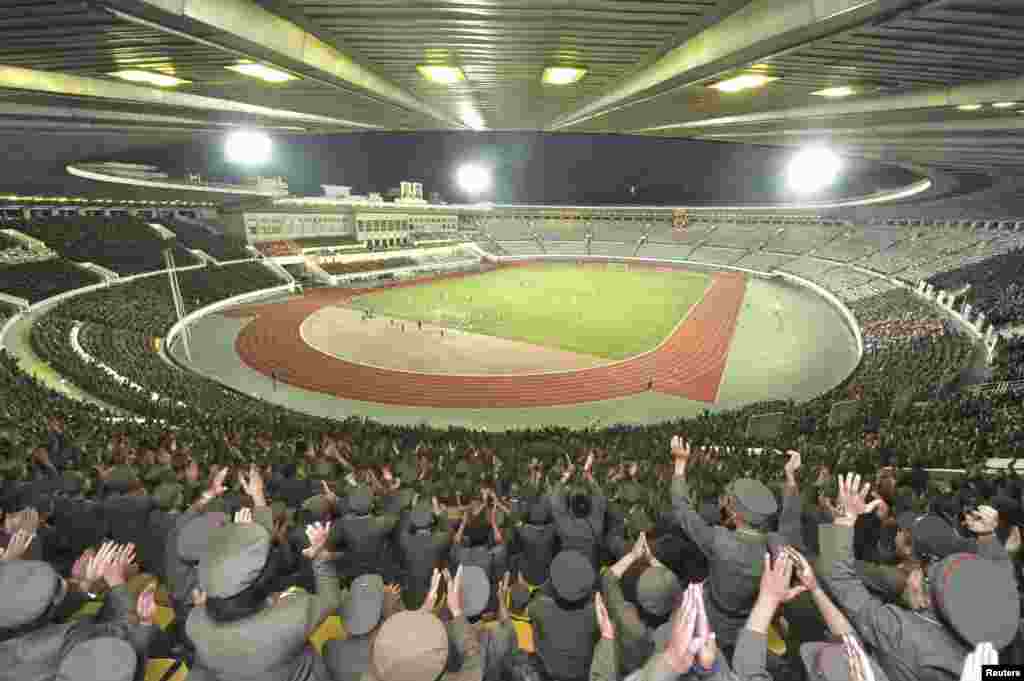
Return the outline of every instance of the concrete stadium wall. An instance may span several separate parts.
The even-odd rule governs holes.
[[[294,283],[253,291],[219,301],[194,311],[181,319],[168,330],[161,344],[160,354],[163,360],[172,366],[178,368],[179,364],[172,359],[170,349],[176,340],[191,324],[208,315],[233,306],[250,302],[278,294],[295,291],[299,284]]]

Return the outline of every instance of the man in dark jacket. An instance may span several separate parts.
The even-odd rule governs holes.
[[[764,555],[772,546],[800,545],[800,500],[794,476],[800,464],[799,452],[791,452],[786,468],[785,502],[779,524],[779,534],[767,532],[767,519],[778,511],[776,499],[767,487],[758,481],[747,478],[738,479],[729,486],[725,511],[735,531],[719,526],[711,526],[692,508],[686,477],[687,465],[690,459],[690,444],[677,435],[671,439],[671,450],[675,464],[672,492],[673,513],[680,526],[693,540],[708,559],[709,575],[703,598],[708,618],[723,651],[729,657],[756,599]]]
[[[406,572],[402,597],[406,607],[411,609],[420,607],[429,590],[433,571],[442,564],[451,544],[447,518],[440,511],[435,497],[435,509],[428,504],[421,502],[412,511],[404,516],[398,531],[398,545],[402,562]]]
[[[353,490],[348,497],[348,513],[335,523],[332,529],[332,544],[339,547],[345,546],[345,564],[337,566],[343,575],[350,578],[379,571],[384,557],[386,546],[398,522],[398,517],[393,514],[372,515],[371,510],[373,499],[371,492],[366,487],[360,487]]]
[[[549,495],[555,527],[561,543],[561,549],[577,551],[587,557],[595,567],[599,565],[599,552],[604,531],[607,501],[591,475],[591,468],[593,464],[593,453],[587,459],[583,469],[585,486],[572,494],[568,493],[566,486],[575,471],[575,465],[570,465],[562,476],[560,484],[553,487]]]
[[[519,572],[531,586],[538,587],[548,580],[550,566],[555,554],[557,536],[555,525],[551,522],[550,503],[545,495],[534,500],[530,507],[526,522],[515,530],[515,545],[518,554],[517,561]]]
[[[588,678],[591,660],[599,634],[593,598],[596,573],[588,557],[576,551],[563,551],[552,561],[549,582],[536,592],[528,610],[533,626],[537,653],[549,677],[555,681],[581,681]]]

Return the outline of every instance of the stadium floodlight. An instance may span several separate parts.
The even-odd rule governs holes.
[[[838,175],[842,164],[837,154],[825,148],[810,148],[797,153],[790,162],[788,169],[788,184],[794,190],[801,193],[810,193],[818,191],[833,183]]]
[[[172,87],[188,83],[189,81],[164,74],[156,73],[140,70],[123,70],[110,73],[108,75],[132,82],[141,83],[162,87]]]
[[[452,84],[465,80],[465,76],[462,70],[458,67],[454,66],[432,65],[418,65],[416,68],[423,77],[432,82],[440,84]]]
[[[837,87],[830,87],[811,92],[811,95],[829,98],[839,98],[851,96],[857,93],[856,89],[850,86],[841,86]]]
[[[1018,102],[997,102],[992,104],[993,107],[999,109],[1005,109],[1012,108],[1018,104]]]
[[[233,132],[228,135],[225,146],[225,153],[230,162],[246,165],[261,165],[267,162],[270,158],[272,147],[271,139],[264,133],[256,131],[239,130]]]
[[[957,106],[957,109],[963,111],[975,111],[979,110],[983,108],[983,104],[965,104]]]
[[[486,169],[481,166],[474,164],[464,164],[458,170],[456,174],[456,179],[461,189],[467,193],[472,195],[476,195],[481,193],[488,189],[491,183],[490,175]]]
[[[778,80],[779,78],[762,74],[745,74],[721,81],[710,86],[711,88],[716,89],[722,92],[732,93],[763,86],[772,81]]]
[[[542,83],[549,85],[566,85],[578,82],[586,73],[588,69],[576,67],[548,67],[543,70]]]
[[[241,62],[237,64],[226,66],[226,69],[271,83],[280,83],[297,79],[297,77],[287,72],[258,63],[246,62]]]

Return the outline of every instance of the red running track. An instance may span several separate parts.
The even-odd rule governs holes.
[[[310,315],[325,306],[338,304],[367,291],[316,290],[297,300],[247,307],[232,311],[232,316],[256,316],[241,332],[236,341],[236,352],[247,366],[268,375],[275,370],[283,381],[295,386],[348,399],[405,406],[475,408],[548,407],[619,398],[646,392],[653,376],[655,391],[712,404],[716,398],[745,291],[746,278],[740,273],[714,273],[709,291],[664,343],[648,353],[600,367],[550,374],[475,376],[423,374],[370,367],[323,354],[306,344],[300,335],[300,325]],[[420,285],[423,281],[395,285]]]

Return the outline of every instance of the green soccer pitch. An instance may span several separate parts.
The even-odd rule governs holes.
[[[704,295],[711,281],[705,274],[678,270],[664,271],[615,265],[539,264],[522,267],[502,268],[478,275],[428,282],[418,286],[379,290],[353,299],[350,307],[371,311],[380,316],[431,323],[477,333],[611,359],[624,359],[656,348]]]

